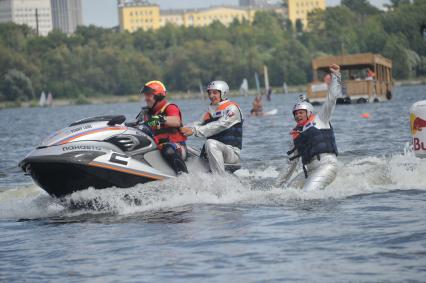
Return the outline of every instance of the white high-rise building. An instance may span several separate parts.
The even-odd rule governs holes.
[[[74,32],[78,26],[83,24],[82,19],[82,7],[81,0],[51,0],[52,11],[53,27],[55,29],[61,30],[63,32],[69,34]]]
[[[36,31],[41,35],[47,35],[52,29],[52,22],[51,5],[50,0],[0,0],[0,22],[13,22],[19,24],[25,24],[32,28]]]

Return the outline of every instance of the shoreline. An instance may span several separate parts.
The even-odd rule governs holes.
[[[74,105],[105,104],[125,103],[140,102],[141,100],[140,95],[134,94],[130,95],[116,96],[110,95],[90,97],[64,98],[55,99],[50,107],[58,107]],[[0,111],[4,109],[19,108],[40,108],[38,100],[33,100],[31,101],[27,101],[21,102],[17,101],[13,102],[0,102]],[[189,92],[174,92],[169,96],[173,99],[183,100],[188,99],[202,98],[200,92]],[[426,85],[426,78],[417,78],[419,79],[395,81],[395,87],[419,85]],[[306,85],[297,85],[295,86],[288,86],[288,94],[301,93],[306,93]],[[284,95],[281,87],[272,87],[274,95]],[[239,91],[230,91],[230,97],[237,97],[242,96]],[[257,95],[256,90],[250,90],[247,96],[253,96]],[[202,99],[207,99],[206,94]]]

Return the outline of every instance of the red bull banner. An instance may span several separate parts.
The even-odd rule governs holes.
[[[425,100],[414,103],[410,109],[410,121],[412,137],[413,149],[416,156],[421,157],[426,157],[426,100]]]

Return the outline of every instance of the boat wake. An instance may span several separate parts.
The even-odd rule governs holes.
[[[118,189],[112,188],[101,190],[90,189],[78,192],[59,200],[51,197],[35,185],[13,188],[8,188],[0,192],[0,219],[35,219],[57,217],[73,217],[86,214],[128,215],[153,211],[168,211],[189,205],[206,204],[227,204],[285,206],[295,201],[341,199],[353,196],[399,190],[426,190],[426,160],[417,158],[410,151],[400,155],[358,158],[345,163],[341,162],[340,170],[335,181],[325,190],[313,192],[304,192],[300,190],[290,188],[286,189],[272,188],[272,184],[278,173],[278,168],[268,167],[263,170],[256,170],[252,171],[243,169],[236,172],[237,177],[233,175],[224,176],[214,176],[204,173],[183,175],[178,178],[138,185],[129,189]]]

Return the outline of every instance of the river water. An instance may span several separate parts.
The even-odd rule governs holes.
[[[71,106],[52,108],[12,109],[0,111],[0,141],[1,147],[0,172],[0,282],[295,282],[426,282],[426,161],[415,158],[407,149],[410,137],[408,108],[415,102],[426,99],[426,86],[396,87],[392,101],[376,104],[337,106],[332,120],[340,153],[339,157],[340,169],[337,179],[326,190],[308,193],[293,189],[272,189],[271,184],[284,165],[284,155],[292,125],[291,108],[297,99],[297,94],[273,96],[273,101],[265,104],[266,111],[278,107],[278,115],[259,118],[246,117],[244,128],[243,168],[232,175],[220,178],[201,173],[194,173],[170,180],[123,189],[88,190],[73,194],[63,202],[49,197],[17,168],[17,163],[48,134],[86,116],[110,114],[124,114],[129,118],[136,115],[140,107],[137,103],[106,105]],[[182,107],[185,122],[200,118],[208,102],[200,100],[175,101]],[[102,204],[99,209],[73,209],[66,205],[72,201],[92,201]],[[250,111],[251,98],[236,98],[246,114]],[[125,201],[124,195],[130,196],[138,202]],[[191,144],[200,146],[202,141],[191,139]],[[369,113],[371,118],[361,118],[361,113]]]

